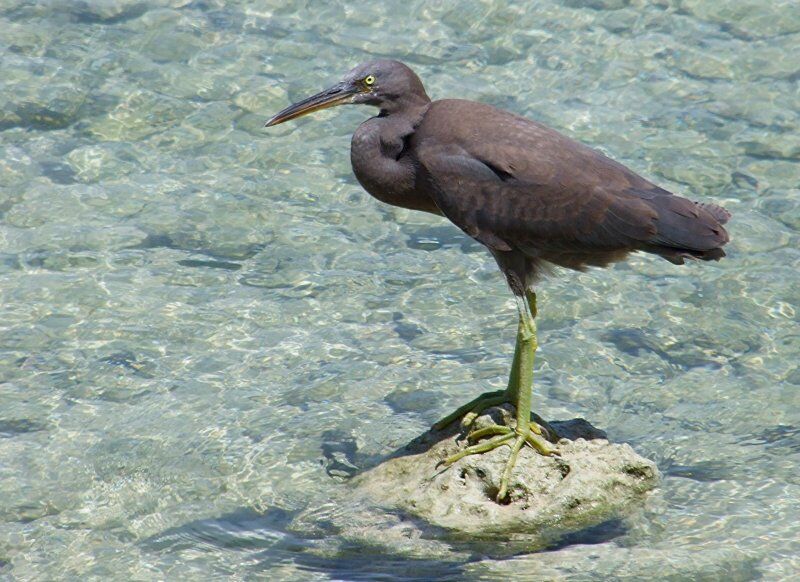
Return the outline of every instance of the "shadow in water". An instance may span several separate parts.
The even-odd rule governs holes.
[[[546,547],[546,551],[557,551],[575,545],[596,545],[610,542],[617,538],[624,536],[627,532],[628,528],[623,520],[617,518],[574,532],[564,535],[556,541]]]
[[[9,438],[23,434],[41,431],[48,429],[46,425],[37,421],[29,419],[0,419],[0,438]]]
[[[164,248],[211,257],[209,261],[194,260],[190,259],[178,262],[184,266],[206,268],[217,268],[225,270],[237,270],[242,267],[237,261],[250,260],[265,248],[264,243],[251,243],[238,248],[226,251],[204,248],[185,243],[189,241],[180,242],[180,236],[176,237],[163,233],[150,233],[139,243],[126,247],[127,250],[146,250]]]
[[[294,532],[290,527],[292,520],[300,512],[291,512],[276,508],[272,508],[262,514],[244,509],[213,519],[200,520],[167,530],[142,542],[142,547],[148,551],[164,555],[186,551],[235,552],[243,555],[239,562],[248,561],[251,570],[261,572],[288,566],[303,570],[325,573],[338,579],[355,580],[394,580],[398,581],[453,580],[463,579],[462,567],[464,563],[463,556],[457,561],[430,559],[416,559],[405,554],[393,553],[383,546],[349,541],[338,536],[339,530],[332,524],[323,520],[316,524],[319,528],[315,533]]]
[[[458,248],[463,252],[468,253],[485,252],[483,245],[472,239],[463,235],[461,231],[450,225],[432,226],[425,227],[401,225],[400,228],[407,237],[406,244],[409,248],[420,250],[433,251],[444,248]]]
[[[714,482],[722,480],[737,479],[732,468],[722,461],[703,461],[688,465],[684,465],[669,463],[663,464],[659,468],[665,476],[684,478],[700,482]]]
[[[421,547],[429,540],[445,548],[440,558],[415,557],[406,551],[393,551],[391,544],[353,540],[341,535],[343,530],[324,518],[316,522],[314,531],[300,531],[293,526],[293,520],[299,513],[272,507],[264,513],[244,509],[213,519],[200,520],[167,530],[142,542],[143,550],[162,555],[174,555],[182,552],[237,553],[236,563],[248,563],[253,573],[287,568],[323,573],[335,579],[358,580],[388,580],[402,582],[463,580],[466,576],[465,566],[483,559],[504,560],[534,552],[558,551],[573,545],[587,545],[608,543],[627,534],[627,529],[623,520],[615,519],[575,532],[548,536],[546,532],[539,532],[537,544],[523,538],[508,539],[468,537],[430,526],[406,515],[402,520],[413,523],[424,534],[418,541]],[[541,543],[543,533],[547,543]]]

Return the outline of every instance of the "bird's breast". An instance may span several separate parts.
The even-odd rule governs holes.
[[[354,134],[351,143],[351,161],[354,173],[359,182],[366,191],[375,198],[392,206],[441,214],[433,201],[425,192],[418,192],[416,180],[416,165],[413,159],[413,152],[407,150],[407,137],[398,132],[390,132],[380,122],[381,118],[374,118],[362,124]]]

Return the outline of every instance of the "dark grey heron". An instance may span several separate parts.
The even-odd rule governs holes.
[[[442,215],[490,250],[517,301],[518,325],[515,350],[507,389],[483,394],[433,425],[438,430],[459,419],[467,426],[486,408],[508,402],[516,408],[516,421],[513,426],[495,425],[469,432],[469,446],[443,462],[448,466],[461,458],[507,445],[512,449],[498,488],[497,502],[504,501],[519,450],[527,444],[545,456],[555,453],[546,430],[531,420],[532,372],[537,340],[534,320],[537,310],[533,286],[548,263],[576,270],[606,266],[637,250],[655,254],[677,265],[688,259],[720,260],[729,237],[723,226],[731,215],[720,206],[694,202],[664,190],[608,157],[541,124],[482,103],[456,99],[431,101],[417,75],[407,66],[395,60],[376,60],[356,66],[337,85],[283,109],[266,123],[267,128],[321,109],[344,104],[365,104],[379,108],[379,114],[363,122],[352,136],[351,161],[356,178],[368,193],[386,204]]]

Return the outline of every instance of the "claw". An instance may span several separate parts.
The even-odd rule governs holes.
[[[512,450],[501,477],[500,488],[495,499],[498,503],[502,503],[506,498],[511,474],[514,466],[515,466],[519,452],[527,440],[525,435],[518,435],[512,447]]]
[[[519,432],[507,426],[499,425],[491,425],[471,432],[467,437],[468,442],[474,443],[486,437],[492,436],[492,438],[476,444],[472,444],[455,454],[439,462],[437,466],[449,467],[453,464],[466,456],[488,452],[502,446],[509,446],[512,450],[501,477],[500,486],[496,499],[498,503],[503,502],[507,497],[510,478],[521,448],[527,444],[544,456],[558,455],[557,451],[551,448],[540,435],[542,430],[536,423],[530,423],[530,429]],[[534,433],[534,427],[539,430],[539,434]]]
[[[534,434],[526,434],[525,437],[526,442],[539,453],[545,456],[550,456],[557,452],[553,449],[546,444],[545,445],[546,441]]]
[[[506,444],[506,441],[510,440],[515,435],[512,433],[511,433],[495,437],[483,443],[469,446],[444,460],[441,464],[448,467],[462,458],[474,454],[484,453]]]
[[[468,403],[460,407],[454,412],[435,423],[432,428],[435,430],[441,430],[460,418],[462,418],[461,425],[469,428],[483,410],[503,403],[507,401],[507,396],[505,391],[494,391],[482,394]]]
[[[474,443],[487,436],[492,435],[508,434],[514,432],[511,428],[500,425],[493,425],[477,430],[470,433],[467,438],[470,443]]]

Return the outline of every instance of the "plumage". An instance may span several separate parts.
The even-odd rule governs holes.
[[[720,206],[693,202],[662,189],[607,156],[540,123],[485,104],[457,99],[431,101],[416,73],[399,61],[379,60],[359,65],[338,85],[282,111],[267,123],[273,125],[331,104],[362,103],[377,106],[381,112],[360,125],[351,139],[351,163],[361,185],[375,198],[392,205],[444,215],[460,229],[489,248],[518,295],[531,285],[547,262],[572,269],[606,265],[624,259],[632,251],[645,251],[682,265],[686,259],[719,260],[729,237],[723,226],[731,215]],[[370,77],[375,81],[368,87],[363,81]]]
[[[529,288],[546,262],[573,269],[607,265],[623,259],[632,251],[651,252],[679,265],[686,259],[717,260],[725,255],[721,247],[729,241],[723,225],[730,215],[719,206],[698,204],[658,187],[607,156],[537,122],[481,103],[452,99],[431,102],[411,69],[382,60],[355,69],[372,70],[396,69],[404,76],[413,76],[406,85],[416,90],[403,107],[367,120],[353,135],[351,157],[357,178],[370,194],[389,204],[441,214],[489,248],[508,277],[510,265],[525,264],[524,270],[513,275]],[[523,254],[527,261],[506,257],[504,253]],[[520,294],[519,284],[512,285],[516,294]]]

